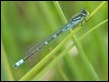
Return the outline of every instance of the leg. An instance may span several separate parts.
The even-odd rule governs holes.
[[[81,25],[82,27],[82,23],[81,21]]]
[[[85,22],[87,22],[87,21],[84,17]]]

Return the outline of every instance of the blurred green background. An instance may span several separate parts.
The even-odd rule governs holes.
[[[52,1],[23,1],[2,1],[1,4],[1,73],[1,79],[4,80],[18,80],[24,76],[28,71],[42,59],[66,37],[69,33],[69,31],[60,36],[43,49],[39,54],[43,54],[38,56],[34,56],[24,64],[20,67],[17,69],[14,68],[14,65],[17,61],[26,56],[26,50],[33,45],[38,42],[44,39],[54,33],[60,28],[65,25],[65,21],[61,19],[60,14],[57,10],[56,7]],[[83,49],[86,55],[86,56],[92,65],[96,72],[100,80],[108,80],[108,26],[106,22],[105,24],[104,24],[81,40],[82,49]],[[70,54],[76,54],[74,53],[67,53],[67,54],[63,59],[59,61],[59,64],[50,69],[45,73],[42,75],[44,75],[42,79],[39,80],[66,80],[62,77],[66,77],[68,81],[69,80],[95,80],[90,74],[87,69],[87,66],[84,66],[84,65],[80,57],[79,58],[80,53],[76,53],[77,54],[73,56]],[[90,13],[92,12],[100,5],[101,1],[60,1],[59,3],[65,16],[68,21],[70,20],[72,16],[80,12],[81,9],[85,9]],[[82,35],[93,27],[101,22],[106,19],[107,19],[108,15],[108,3],[106,2],[103,6],[89,21],[85,23],[83,27],[76,35],[78,37],[82,36]],[[73,49],[75,53],[76,52],[77,48]],[[64,49],[63,47],[60,51],[61,51],[65,50]]]

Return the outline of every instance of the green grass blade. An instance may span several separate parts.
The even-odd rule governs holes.
[[[51,58],[54,54],[55,53],[62,47],[65,42],[71,38],[72,38],[73,35],[81,29],[79,28],[76,29],[71,33],[67,36],[69,37],[67,37],[54,49],[44,58],[31,70],[23,77],[19,80],[30,80],[36,73],[36,71],[37,73],[39,69]],[[98,5],[99,9],[96,10],[96,12],[90,16],[88,17],[92,17],[98,10],[100,10],[100,7],[104,6],[103,5],[99,7]]]
[[[63,45],[67,40],[71,38],[71,35],[75,34],[78,30],[79,29],[76,29],[66,38],[57,46],[45,57],[32,69],[31,68],[31,72],[30,70],[23,78],[20,79],[23,80],[27,80],[25,79],[30,80],[28,79],[32,78],[32,75],[33,77],[35,73],[36,75],[36,72],[49,60],[52,56],[53,58],[53,56]]]
[[[95,80],[99,80],[98,76],[93,67],[85,55],[84,51],[82,49],[80,44],[78,43],[76,43],[76,45],[79,49],[79,53],[81,53],[80,57],[81,55],[81,57],[84,61],[85,65],[86,64],[86,67],[89,66],[88,70],[89,68],[90,70],[90,74],[92,74],[92,75]],[[91,18],[94,14],[95,16],[96,12],[106,3],[105,1],[103,2],[92,12],[87,20],[89,20],[89,18]],[[65,20],[66,21],[67,21],[63,14],[63,13],[58,3],[57,2],[58,8],[57,8],[59,12],[60,10],[60,12]],[[77,40],[76,36],[74,36],[74,40]],[[87,64],[85,62],[89,62]],[[61,15],[60,14],[60,16],[61,16]]]
[[[97,25],[93,27],[87,32],[78,39],[78,41],[82,40],[83,38],[93,31],[99,27],[103,24],[107,22],[109,20],[107,19],[101,22]]]
[[[55,6],[55,7],[57,10],[60,17],[64,24],[65,23],[66,24],[68,22],[60,6],[58,2],[59,1],[55,1],[53,2]]]
[[[89,20],[92,16],[93,18],[93,14],[94,16],[101,8],[107,1],[104,1],[95,9],[94,10],[90,15],[88,19]]]
[[[2,67],[1,65],[2,70],[1,68],[2,72],[1,74],[4,75],[4,79],[1,80],[5,81],[9,80],[7,81],[13,81],[14,79],[12,75],[12,72],[9,66],[9,64],[7,60],[6,53],[2,43],[1,44],[1,48],[2,54],[1,52],[2,56],[1,61],[2,65],[1,63]]]
[[[40,80],[44,73],[46,73],[46,71],[53,68],[59,61],[59,60],[63,58],[69,50],[70,49],[75,45],[75,41],[74,44],[71,45],[67,48],[60,54],[52,61],[51,60],[51,64],[50,62],[38,75],[32,80]],[[98,28],[102,25],[106,23],[108,20],[109,19],[107,19],[103,21],[89,30],[89,31],[85,33],[78,39],[77,40],[76,42],[78,42],[85,38],[85,37]],[[76,73],[77,73],[77,72],[76,71]],[[78,72],[78,74],[79,74],[79,73]]]

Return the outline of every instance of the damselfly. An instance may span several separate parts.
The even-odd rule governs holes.
[[[18,67],[22,64],[36,52],[39,52],[43,47],[47,45],[53,40],[61,34],[66,31],[70,28],[72,28],[76,25],[80,23],[82,24],[82,21],[85,20],[85,19],[88,15],[89,13],[84,9],[82,10],[81,11],[81,12],[73,17],[72,18],[68,23],[57,32],[55,33],[51,36],[45,40],[37,44],[36,44],[30,48],[28,49],[29,55],[25,57],[25,58],[20,60],[16,63],[15,64],[16,69]]]

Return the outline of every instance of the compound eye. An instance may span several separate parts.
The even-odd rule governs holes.
[[[88,13],[84,8],[81,12],[81,13],[83,16],[87,16],[88,14]]]

